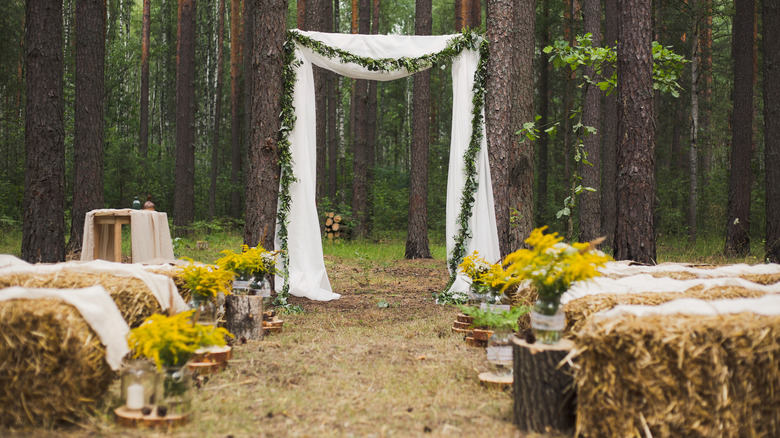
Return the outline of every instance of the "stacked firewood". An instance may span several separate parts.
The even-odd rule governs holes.
[[[335,241],[340,240],[338,239],[348,237],[348,228],[342,216],[333,212],[330,212],[325,214],[325,235],[328,240]]]

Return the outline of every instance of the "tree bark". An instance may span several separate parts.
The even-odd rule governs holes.
[[[602,234],[606,239],[604,245],[614,250],[614,238],[616,223],[616,198],[617,146],[618,142],[617,129],[618,120],[617,115],[617,93],[613,92],[605,98],[603,107],[602,154],[601,216]],[[605,0],[605,46],[615,47],[618,34],[618,19],[617,0]],[[604,71],[604,76],[611,77],[614,71],[613,66],[608,66]]]
[[[558,366],[574,347],[574,343],[566,339],[557,344],[550,345],[537,343],[529,344],[515,336],[513,343],[514,371],[513,391],[514,405],[513,411],[515,423],[521,431],[529,431],[546,433],[551,430],[566,431],[572,428],[575,422],[575,402],[573,371],[569,365]]]
[[[508,142],[510,159],[508,197],[509,216],[507,223],[509,238],[508,253],[524,246],[524,240],[533,229],[533,185],[534,153],[533,143],[529,141],[519,143],[516,133],[524,123],[533,122],[535,118],[534,107],[534,62],[535,40],[535,16],[536,4],[535,0],[521,0],[515,3],[515,23],[513,47],[515,51],[513,62],[517,78],[512,80],[514,90],[511,131]],[[507,254],[502,251],[502,256]]]
[[[279,179],[280,174],[278,140],[280,126],[281,96],[283,92],[284,44],[286,37],[286,28],[285,17],[288,3],[284,0],[246,0],[252,3],[250,15],[253,32],[253,50],[247,53],[251,58],[251,67],[248,71],[247,89],[253,92],[245,97],[251,102],[249,125],[250,140],[247,146],[248,164],[246,182],[246,204],[244,242],[252,247],[260,243],[266,248],[273,248],[276,220]]]
[[[412,155],[409,194],[408,232],[405,249],[405,259],[431,258],[428,241],[427,210],[428,154],[430,135],[430,69],[414,74],[412,143],[411,150]],[[430,35],[432,28],[432,0],[416,0],[415,7],[415,35]]]
[[[327,147],[327,121],[328,117],[327,96],[327,74],[330,72],[314,65],[313,70],[316,101],[315,107],[316,115],[316,191],[317,199],[321,199],[326,196],[328,177],[326,173]],[[309,0],[309,3],[307,12],[311,18],[309,26],[315,30],[320,31],[325,31],[325,22],[327,19],[324,15],[324,3],[329,0]]]
[[[142,25],[141,56],[141,83],[140,114],[140,132],[139,137],[141,158],[145,160],[147,156],[148,149],[149,97],[149,59],[150,27],[151,21],[150,16],[151,0],[143,0]],[[105,21],[105,13],[103,19]]]
[[[689,185],[689,196],[687,208],[688,238],[691,243],[696,242],[697,230],[697,222],[698,192],[697,188],[698,178],[698,143],[699,121],[699,93],[698,89],[700,73],[700,34],[699,23],[701,18],[698,13],[699,8],[695,0],[691,0],[692,9],[694,10],[694,20],[693,38],[691,38],[692,47],[691,60],[691,115],[690,138],[688,157],[689,176],[690,180]]]
[[[47,262],[60,262],[65,260],[64,199],[65,158],[63,96],[62,2],[58,0],[27,0],[25,12],[26,31],[25,36],[26,66],[25,159],[25,177],[22,249],[21,258],[30,263]]]
[[[219,0],[218,11],[219,16],[218,19],[217,42],[218,46],[217,51],[217,70],[215,108],[215,120],[210,174],[209,207],[208,213],[209,219],[213,219],[215,215],[216,205],[217,180],[220,143],[220,132],[222,109],[222,103],[224,44],[224,32],[225,0]]]
[[[655,197],[655,180],[654,175],[655,159],[654,148],[655,136],[652,69],[653,61],[651,49],[651,0],[618,0],[619,19],[617,57],[618,126],[617,217],[615,241],[615,258],[619,260],[633,260],[640,263],[655,264],[656,256],[653,210]]]
[[[486,134],[490,163],[496,217],[501,256],[503,256],[513,251],[509,228],[510,212],[509,183],[510,171],[512,171],[512,158],[514,137],[513,122],[513,103],[515,99],[513,92],[517,91],[514,58],[516,48],[514,47],[515,37],[512,26],[515,18],[514,0],[487,0],[487,37],[492,51],[488,61],[488,74],[486,82],[485,113]]]
[[[367,235],[368,191],[368,134],[367,130],[368,116],[368,80],[355,80],[353,107],[353,165],[353,193],[352,206],[354,222],[353,237],[362,238]],[[370,32],[370,5],[369,0],[360,0],[359,11],[359,33],[366,34]]]
[[[780,206],[780,47],[777,43],[780,39],[780,5],[776,2],[765,1],[763,3],[762,17],[763,23],[763,57],[764,111],[765,166],[766,170],[766,241],[765,245],[766,259],[772,263],[780,263]]]
[[[79,0],[76,5],[76,57],[74,129],[73,202],[70,239],[66,248],[67,252],[80,251],[82,244],[83,230],[86,213],[91,210],[103,207],[103,105],[105,46],[105,3],[101,0]]]
[[[263,298],[260,296],[238,295],[232,294],[225,297],[225,328],[238,339],[244,338],[248,340],[263,340]]]
[[[735,0],[735,13],[732,29],[733,89],[732,93],[733,107],[731,122],[732,134],[729,184],[727,235],[725,249],[726,254],[730,256],[744,256],[750,253],[750,203],[751,173],[750,164],[753,146],[753,52],[754,0]]]
[[[181,227],[190,225],[194,220],[194,188],[195,180],[194,167],[195,137],[195,53],[196,31],[196,12],[194,0],[179,0],[178,17],[177,48],[176,103],[176,160],[174,198],[174,212],[173,225]]]
[[[549,135],[543,131],[536,142],[538,162],[537,169],[538,174],[537,191],[537,196],[535,200],[535,222],[540,225],[548,223],[547,206],[548,201],[549,151]],[[550,68],[547,54],[542,52],[539,58],[540,62],[539,73],[539,126],[542,130],[547,128],[549,122],[550,80]],[[543,22],[541,26],[540,39],[540,47],[545,49],[550,43],[550,9],[549,0],[543,0],[542,5]]]
[[[581,184],[585,187],[595,188],[596,192],[583,191],[578,201],[580,206],[579,213],[579,240],[585,242],[599,237],[601,231],[600,180],[600,141],[601,91],[595,86],[591,84],[586,84],[583,100],[583,126],[596,128],[596,133],[589,134],[584,133],[583,144],[584,150],[587,155],[587,163],[580,161]],[[583,0],[583,20],[584,32],[592,34],[592,47],[601,47],[601,6],[599,0]],[[596,81],[600,79],[594,67],[586,67],[584,74]]]
[[[337,197],[338,184],[337,180],[338,172],[338,151],[337,118],[338,109],[337,90],[338,78],[334,72],[327,71],[326,76],[326,87],[328,112],[327,127],[328,142],[327,146],[328,160],[328,197],[331,203],[335,204]],[[326,24],[324,31],[333,33],[335,28],[334,0],[325,0],[325,6],[323,10],[323,14],[325,18]]]
[[[241,218],[240,199],[240,184],[242,171],[241,156],[241,140],[242,136],[241,121],[242,88],[240,80],[242,63],[241,54],[241,47],[243,39],[241,32],[241,0],[231,0],[231,28],[230,32],[231,40],[230,66],[231,84],[231,170],[230,211],[232,218]]]

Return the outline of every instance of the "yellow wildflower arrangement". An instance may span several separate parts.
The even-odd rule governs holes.
[[[460,270],[472,280],[472,285],[476,293],[482,294],[488,292],[492,289],[498,291],[503,289],[508,279],[509,275],[504,269],[500,263],[493,264],[488,262],[475,251],[465,258],[459,266]]]
[[[189,261],[189,264],[179,267],[179,273],[182,279],[185,283],[185,288],[191,291],[192,296],[197,300],[209,299],[215,300],[219,292],[230,294],[231,284],[235,275],[233,271],[222,269],[215,265],[209,265],[196,263],[191,259],[184,259]]]
[[[511,277],[511,281],[503,287],[505,289],[523,280],[529,280],[535,286],[540,297],[558,299],[575,282],[589,279],[601,275],[597,268],[612,260],[609,256],[595,249],[594,243],[580,243],[576,242],[570,245],[563,243],[563,238],[556,233],[544,234],[545,226],[533,230],[529,237],[524,241],[533,249],[520,249],[508,255],[505,260],[507,274]]]
[[[251,248],[246,245],[242,245],[242,253],[236,253],[231,250],[224,250],[219,253],[225,255],[217,260],[216,264],[223,269],[235,272],[240,276],[253,276],[262,278],[268,275],[272,275],[276,273],[276,255],[279,251],[267,251],[261,246]]]
[[[153,360],[159,369],[165,366],[180,366],[185,364],[195,351],[203,347],[215,345],[222,346],[226,343],[225,336],[234,337],[225,328],[212,328],[193,323],[191,319],[194,311],[186,311],[170,317],[158,314],[153,315],[148,318],[138,327],[132,329],[128,335],[128,345],[133,351],[133,358],[143,357]]]

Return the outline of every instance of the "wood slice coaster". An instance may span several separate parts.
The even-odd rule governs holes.
[[[471,324],[473,321],[473,317],[462,313],[459,313],[456,317],[456,321],[464,323]]]
[[[276,314],[276,313],[275,309],[271,309],[263,312],[263,319],[264,321],[268,321],[273,320]]]
[[[453,323],[453,327],[455,328],[462,329],[469,329],[471,324],[470,323],[458,321],[457,320]]]
[[[232,357],[232,347],[228,346],[213,346],[197,350],[192,358],[192,362],[199,363],[217,363],[226,364]]]
[[[465,338],[467,345],[474,347],[484,348],[487,347],[487,341],[478,340],[470,336]]]
[[[180,426],[189,422],[189,414],[170,414],[163,417],[157,416],[156,409],[152,409],[150,414],[144,416],[140,410],[131,410],[123,406],[114,410],[116,416],[117,424],[124,427],[130,427],[134,428],[143,427],[149,428],[172,427]]]
[[[478,329],[473,329],[472,331],[472,335],[474,339],[487,342],[490,337],[493,333],[494,332],[490,330]]]
[[[279,327],[280,329],[283,325],[283,320],[277,319],[279,318],[274,318],[274,319],[267,321],[263,321],[263,325],[264,329],[270,328],[274,328]]]
[[[489,372],[484,372],[479,374],[479,379],[482,385],[490,389],[495,389],[507,391],[511,390],[513,385],[513,374],[501,375],[497,375],[493,373]]]
[[[189,362],[188,367],[192,373],[196,376],[201,375],[206,375],[220,372],[224,370],[227,366],[227,362]]]
[[[467,329],[464,329],[453,327],[451,329],[453,333],[468,335],[472,334],[471,333],[471,330]]]

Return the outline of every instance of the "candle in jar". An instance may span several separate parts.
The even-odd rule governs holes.
[[[128,386],[127,389],[127,393],[126,408],[134,410],[141,410],[144,406],[144,388],[142,384],[136,383]]]

